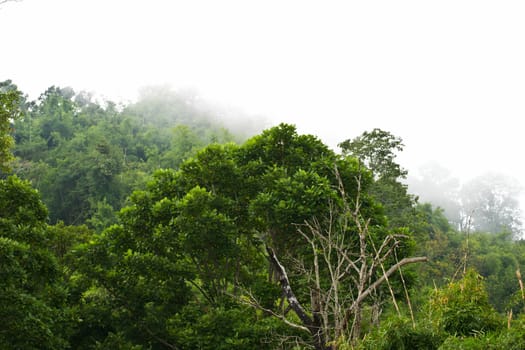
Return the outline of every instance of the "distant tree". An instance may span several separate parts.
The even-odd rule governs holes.
[[[515,179],[496,173],[488,173],[477,177],[461,185],[458,179],[451,177],[450,172],[445,168],[431,164],[421,169],[419,177],[409,178],[410,190],[419,195],[422,200],[444,209],[444,214],[455,228],[461,231],[475,231],[497,233],[504,231],[509,231],[520,237],[522,228],[521,213],[519,206],[519,198],[522,188]]]
[[[429,163],[419,169],[419,176],[408,176],[408,183],[410,192],[416,194],[421,202],[429,202],[435,207],[441,208],[445,217],[448,219],[455,229],[459,229],[461,225],[461,205],[459,195],[460,186],[461,186],[459,179],[453,177],[450,171],[439,164]]]
[[[83,92],[77,93],[71,88],[63,88],[52,86],[45,91],[36,102],[28,102],[21,98],[19,105],[24,112],[22,117],[12,121],[16,145],[13,149],[16,159],[13,165],[14,172],[21,177],[31,180],[35,187],[39,189],[50,212],[50,222],[55,223],[62,220],[66,224],[88,224],[99,229],[115,220],[113,210],[119,210],[133,189],[143,188],[149,174],[160,168],[178,168],[184,160],[196,154],[199,149],[211,143],[224,143],[238,138],[223,129],[217,112],[202,108],[203,101],[195,97],[175,93],[169,90],[159,88],[147,90],[137,102],[120,108],[110,101],[98,101],[90,94]],[[6,91],[12,91],[14,85],[9,81],[3,85]],[[11,130],[9,122],[6,127]]]
[[[404,147],[402,139],[388,132],[377,128],[369,132],[365,132],[361,135],[353,139],[349,139],[340,143],[339,146],[342,150],[344,155],[354,157],[360,160],[363,165],[372,171],[375,181],[369,190],[376,200],[384,206],[386,215],[390,218],[390,227],[399,227],[406,226],[408,222],[414,220],[416,198],[408,193],[407,185],[401,181],[407,177],[407,171],[400,166],[395,160],[397,153],[402,151]]]
[[[507,230],[513,232],[516,236],[520,235],[522,230],[521,213],[519,206],[519,195],[521,188],[516,180],[500,174],[485,174],[474,179],[464,185],[460,191],[463,216],[463,223],[462,228],[465,229],[470,220],[474,229],[477,231],[496,233]]]
[[[395,136],[389,132],[377,128],[369,132],[365,131],[361,136],[341,142],[339,145],[345,155],[351,155],[361,160],[365,166],[371,170],[376,178],[381,179],[386,179],[395,180],[406,177],[407,171],[394,161],[396,157],[396,152],[403,151],[404,145],[401,138]]]

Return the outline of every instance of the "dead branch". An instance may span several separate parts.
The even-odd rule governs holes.
[[[268,247],[266,248],[271,263],[277,271],[279,275],[279,281],[281,285],[281,288],[286,297],[290,307],[299,318],[303,324],[308,330],[313,338],[314,343],[316,350],[322,350],[326,349],[325,345],[325,337],[324,330],[321,324],[321,320],[319,319],[318,314],[314,313],[313,318],[308,315],[301,304],[298,300],[293,291],[284,266],[280,263],[272,248]]]
[[[428,257],[414,257],[410,258],[404,258],[400,261],[394,265],[389,268],[385,273],[367,288],[356,298],[351,307],[347,309],[346,314],[346,324],[348,324],[348,320],[354,309],[388,278],[400,268],[405,265],[415,263],[424,262],[428,261]]]
[[[256,297],[250,292],[244,289],[244,294],[248,296],[248,300],[242,298],[238,298],[228,293],[227,294],[237,299],[241,303],[245,305],[250,306],[256,309],[260,310],[281,320],[290,327],[298,329],[309,332],[309,329],[303,326],[290,321],[285,317],[286,313],[279,314],[272,310],[264,307],[260,304]]]
[[[397,250],[407,236],[399,234],[389,234],[376,246],[370,234],[371,219],[363,217],[361,212],[362,200],[361,175],[356,176],[356,197],[351,200],[347,197],[342,180],[336,167],[335,172],[342,201],[340,207],[334,202],[329,202],[329,214],[320,222],[316,217],[297,226],[297,230],[311,248],[312,260],[308,265],[301,259],[289,266],[305,275],[310,285],[310,303],[307,308],[299,302],[293,290],[285,268],[279,260],[274,250],[270,246],[266,247],[271,268],[275,273],[275,280],[279,281],[282,292],[282,304],[286,300],[288,304],[287,310],[292,310],[300,320],[297,324],[290,321],[284,312],[279,313],[263,307],[250,295],[250,305],[266,312],[280,319],[290,326],[309,332],[312,337],[315,348],[321,350],[329,348],[327,344],[343,337],[354,341],[359,339],[361,330],[363,302],[378,290],[383,283],[387,283],[395,304],[394,292],[388,279],[405,265],[427,261],[427,257],[414,257],[397,260]],[[396,264],[390,266],[385,263],[394,255]]]
[[[285,269],[283,265],[279,261],[276,256],[272,248],[268,247],[266,249],[269,255],[269,258],[271,263],[277,271],[279,275],[279,280],[282,289],[287,299],[290,306],[305,326],[309,327],[313,325],[313,320],[309,317],[300,303],[296,297],[293,291]]]

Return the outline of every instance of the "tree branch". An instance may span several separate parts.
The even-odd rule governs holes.
[[[287,299],[290,306],[294,311],[305,326],[309,328],[313,325],[313,321],[306,313],[304,309],[296,297],[293,291],[285,269],[283,265],[279,261],[276,256],[272,248],[266,247],[269,257],[271,263],[277,271],[279,275],[279,280],[282,289]]]
[[[389,268],[383,275],[366,289],[353,303],[356,304],[361,302],[375,289],[389,277],[401,267],[405,265],[415,263],[424,262],[428,261],[428,257],[414,257],[410,258],[405,258]],[[351,308],[354,308],[353,304]]]
[[[348,324],[349,317],[354,309],[378,287],[389,277],[395,272],[403,266],[409,264],[429,261],[427,257],[413,257],[411,258],[404,258],[400,261],[394,265],[389,268],[384,274],[367,288],[359,295],[357,297],[349,308],[347,309],[345,317],[345,325]]]
[[[237,299],[241,303],[262,311],[267,313],[283,321],[284,323],[293,328],[299,329],[308,332],[310,330],[306,327],[289,321],[286,317],[287,310],[285,310],[283,314],[279,314],[272,310],[262,306],[251,292],[245,290],[244,292],[248,295],[249,301],[247,301],[242,298],[238,298],[228,293],[225,293]]]

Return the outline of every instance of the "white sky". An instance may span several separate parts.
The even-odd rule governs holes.
[[[315,134],[331,146],[375,127],[390,131],[404,139],[406,147],[400,163],[411,170],[430,161],[437,161],[463,179],[488,170],[503,172],[525,183],[525,167],[521,154],[525,147],[521,117],[525,116],[525,1],[464,1],[458,0],[370,1],[253,1],[69,0],[24,0],[0,6],[0,80],[10,79],[34,99],[50,85],[71,86],[76,90],[96,91],[112,99],[133,98],[141,85],[170,83],[174,88],[193,88],[206,98],[241,108],[252,114],[263,114],[275,124],[282,121],[296,124],[301,132]]]

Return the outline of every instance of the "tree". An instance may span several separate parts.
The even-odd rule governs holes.
[[[436,165],[429,165],[420,171],[421,177],[409,179],[411,190],[420,195],[421,200],[429,202],[444,209],[444,213],[454,227],[464,232],[470,230],[495,233],[499,233],[506,230],[511,231],[516,237],[520,236],[522,228],[521,217],[521,212],[519,208],[519,196],[522,189],[516,180],[498,173],[489,173],[478,176],[461,185],[458,180],[450,176],[450,172],[446,169]]]
[[[69,318],[69,310],[66,304],[66,293],[61,282],[60,270],[55,257],[52,253],[48,244],[50,236],[46,228],[47,211],[38,194],[28,183],[13,176],[0,181],[0,315],[3,324],[0,333],[0,347],[12,349],[58,349],[67,348],[68,327],[66,323]]]
[[[63,323],[67,313],[64,292],[62,288],[57,262],[48,245],[49,236],[46,228],[47,210],[36,191],[28,183],[13,176],[0,180],[0,314],[3,324],[0,334],[0,348],[47,349],[61,349],[67,347],[66,334]],[[21,100],[21,93],[9,81],[0,84],[0,168],[4,171],[9,169],[7,162],[12,159],[10,148],[12,143],[11,130],[11,123],[20,113],[19,105]]]
[[[389,132],[376,128],[369,132],[365,131],[361,136],[341,142],[339,145],[345,155],[350,155],[359,159],[367,168],[371,170],[376,178],[383,179],[397,180],[406,177],[407,171],[394,161],[396,157],[396,152],[402,151],[404,147],[402,139],[393,135]]]
[[[309,300],[313,279],[303,271],[313,271],[315,257],[321,258],[306,237],[320,246],[330,225],[341,230],[334,244],[345,244],[336,248],[327,244],[325,249],[346,249],[339,262],[364,267],[361,276],[353,267],[340,279],[334,276],[335,282],[346,285],[360,276],[362,282],[372,279],[372,284],[360,289],[358,284],[351,284],[350,291],[357,296],[357,304],[345,308],[347,326],[340,326],[346,332],[363,302],[387,280],[402,265],[409,250],[401,236],[390,235],[385,229],[386,220],[380,207],[369,196],[367,190],[374,182],[372,175],[353,158],[337,156],[312,135],[297,135],[295,127],[282,124],[250,139],[242,146],[213,144],[197,152],[195,156],[183,163],[178,171],[168,170],[157,171],[145,190],[135,192],[119,215],[119,224],[107,230],[82,249],[78,269],[92,280],[90,289],[105,298],[114,315],[121,315],[103,327],[139,345],[177,347],[213,347],[203,340],[209,335],[205,333],[191,337],[202,341],[188,339],[187,333],[196,321],[210,322],[201,317],[242,315],[260,331],[257,336],[267,337],[268,326],[280,320],[280,327],[296,322],[285,315],[275,320],[266,313],[271,310],[273,315],[293,304],[293,297],[278,289],[279,276],[287,276],[287,284],[293,288],[299,306]],[[306,322],[283,333],[324,347],[333,334],[317,337],[316,333],[295,335],[299,330],[314,326]],[[244,342],[237,334],[242,323],[231,319],[232,328],[218,326],[216,333],[236,343]],[[247,311],[238,301],[254,300],[265,309],[264,317],[255,319],[256,310]],[[344,203],[354,203],[359,197],[358,214],[353,221]],[[307,231],[300,223],[315,223],[315,217],[322,223],[317,233]],[[334,261],[323,265],[322,272],[327,274]],[[366,257],[359,255],[359,244],[365,245]],[[319,284],[330,283],[330,279],[323,277]],[[339,196],[339,188],[345,188],[345,196]],[[300,261],[302,268],[296,270],[294,262]],[[259,347],[263,346],[262,340],[255,340]],[[334,222],[327,221],[331,214]],[[394,250],[400,259],[396,261]]]
[[[107,332],[121,335],[135,345],[172,348],[193,348],[214,349],[228,339],[239,346],[245,342],[243,326],[258,321],[253,311],[234,306],[225,292],[232,292],[233,283],[257,279],[262,260],[240,232],[247,228],[237,225],[231,214],[235,203],[228,203],[217,186],[213,192],[197,186],[177,196],[176,189],[183,184],[176,182],[176,174],[170,170],[156,172],[153,180],[145,191],[136,191],[130,198],[130,205],[121,210],[119,224],[110,228],[81,249],[76,268],[92,281],[89,287],[89,294],[93,296],[86,308],[86,312],[112,315],[106,324],[92,322],[93,328],[88,323],[82,328],[83,336],[77,335],[78,339],[93,335],[101,343],[107,342]],[[255,330],[246,349],[265,346],[260,341],[274,325],[263,326],[258,324],[259,335]],[[88,332],[99,327],[106,329],[106,334]],[[242,317],[243,321],[236,319],[223,320],[227,317]],[[212,328],[200,327],[200,323],[206,324]],[[210,180],[230,180],[218,177]]]
[[[13,137],[11,136],[12,130],[11,126],[14,120],[20,116],[20,110],[19,105],[21,101],[21,93],[10,81],[0,82],[0,171],[8,171],[10,168],[8,164],[13,158],[11,153],[11,149],[14,143]]]
[[[298,227],[298,231],[311,247],[311,256],[314,262],[306,262],[304,258],[295,263],[306,278],[310,297],[310,308],[306,310],[305,303],[294,292],[294,284],[288,276],[287,270],[270,246],[266,248],[271,262],[277,273],[278,279],[288,306],[278,311],[263,307],[253,295],[249,294],[250,304],[277,317],[293,327],[307,331],[311,335],[315,349],[335,349],[342,341],[351,339],[356,340],[360,338],[362,308],[364,303],[384,283],[388,284],[393,297],[395,298],[389,281],[390,277],[401,269],[403,265],[426,261],[426,257],[418,257],[398,259],[398,250],[402,250],[403,242],[408,236],[400,234],[388,234],[381,242],[377,243],[377,233],[370,226],[371,219],[361,215],[361,181],[357,178],[357,197],[350,203],[341,181],[339,189],[341,196],[342,208],[332,201],[329,217],[322,220],[313,219]],[[300,322],[295,322],[287,315],[290,310],[294,312]]]
[[[518,197],[521,189],[516,180],[504,176],[500,174],[486,174],[476,178],[465,184],[461,190],[461,199],[463,211],[463,229],[470,219],[475,230],[478,231],[497,233],[508,230],[517,236],[521,234],[522,227],[521,216]]]
[[[499,329],[502,325],[495,311],[490,305],[488,301],[488,296],[485,289],[483,279],[473,270],[469,270],[459,281],[451,283],[443,289],[436,291],[431,301],[431,305],[436,322],[448,333],[453,335],[472,336],[478,333]]]
[[[382,203],[385,209],[385,213],[390,219],[390,227],[402,227],[407,225],[407,223],[414,220],[415,213],[414,208],[416,198],[408,193],[406,184],[402,183],[401,180],[406,178],[407,171],[395,162],[396,153],[402,151],[404,146],[401,138],[395,136],[389,132],[377,128],[369,132],[364,132],[361,136],[341,142],[339,146],[342,150],[344,155],[354,157],[360,160],[363,165],[372,171],[375,181],[371,187],[370,192],[378,202]]]

